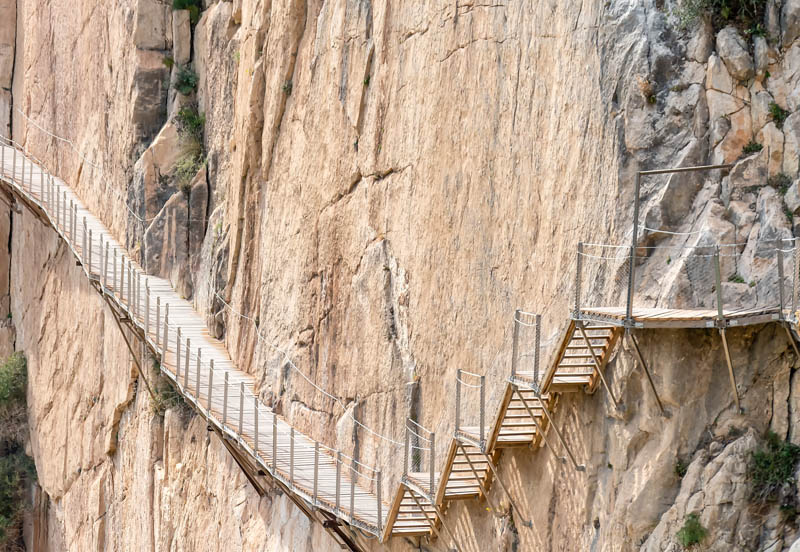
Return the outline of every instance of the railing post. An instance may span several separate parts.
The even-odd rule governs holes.
[[[245,387],[244,382],[240,382],[239,412],[238,431],[237,433],[240,439],[242,434],[243,428],[243,421],[244,401],[244,397]]]
[[[5,152],[6,148],[7,147],[3,146],[0,149],[0,171],[2,171],[2,175],[5,176]]]
[[[259,415],[258,403],[258,399],[254,396],[253,400],[254,412],[254,453],[257,459],[258,456],[259,442],[258,413]]]
[[[117,250],[115,247],[113,252],[112,275],[112,285],[118,296],[120,291],[117,285]],[[160,325],[157,325],[157,328],[160,328]]]
[[[178,326],[176,332],[176,382],[178,381],[180,376],[181,358],[181,336],[182,332],[180,326]],[[184,377],[184,392],[188,392],[187,388],[187,374],[185,370]]]
[[[212,408],[213,381],[214,367],[214,359],[210,359],[210,364],[208,386],[208,391],[207,395],[208,399],[207,407],[210,415]],[[198,349],[198,358],[200,355],[200,349]]]
[[[124,305],[125,289],[125,263],[126,259],[124,255],[120,255],[120,278],[119,299],[120,303]]]
[[[227,422],[227,413],[228,395],[229,377],[229,373],[227,370],[224,374],[223,404],[222,419],[223,429]]]
[[[784,257],[782,247],[782,240],[776,240],[776,248],[778,269],[779,289],[779,301],[780,305],[779,316],[779,320],[785,320],[784,311],[785,302],[784,289],[784,266],[783,268]]]
[[[800,274],[800,256],[798,253],[798,238],[793,238],[793,264],[792,287],[792,308],[791,315],[792,319],[796,319],[798,291],[798,277]]]
[[[319,442],[315,440],[314,463],[314,469],[313,490],[313,494],[312,496],[314,505],[317,506],[318,490],[319,461]]]
[[[355,506],[354,502],[355,488],[357,476],[357,471],[355,468],[355,462],[354,458],[351,462],[351,471],[350,500],[350,518],[351,526],[354,522],[355,517],[354,514]]]
[[[82,248],[82,263],[85,267],[87,256],[87,224],[86,217],[83,217],[83,225]]]
[[[278,442],[277,423],[277,416],[273,411],[273,421],[272,444],[272,457],[273,471],[273,475],[277,474],[277,446]]]
[[[633,327],[633,302],[635,282],[635,274],[636,266],[635,259],[635,252],[638,240],[640,201],[641,171],[637,171],[635,175],[634,204],[632,237],[630,255],[630,264],[628,284],[628,290],[625,325],[629,327]]]
[[[383,527],[382,526],[383,521],[382,520],[382,473],[379,469],[376,474],[376,498],[377,520],[377,524],[378,534],[381,535]]]
[[[108,286],[108,266],[109,246],[109,242],[110,241],[106,240],[105,245],[104,263],[103,270],[103,285],[107,290]]]
[[[579,242],[577,246],[576,265],[576,273],[574,295],[574,302],[573,319],[580,319],[581,313],[580,309],[581,287],[582,269],[583,247],[583,242]]]
[[[289,481],[292,488],[294,488],[294,461],[295,453],[294,455],[295,447],[295,440],[294,427],[290,425],[290,464]]]
[[[76,244],[77,238],[77,224],[78,212],[77,214],[78,209],[77,204],[73,200],[69,200],[72,207],[72,227],[71,231],[73,244]],[[66,192],[63,193],[66,195]]]
[[[160,304],[160,296],[156,296],[156,309],[155,332],[155,348],[157,353],[160,349],[160,331],[159,331],[161,327],[160,322],[161,311]]]
[[[165,305],[164,324],[163,333],[162,348],[163,350],[162,355],[162,365],[166,363],[168,351],[168,323],[169,307],[169,303],[166,303]],[[178,379],[177,372],[176,374],[176,384]]]
[[[485,375],[480,376],[480,438],[481,448],[485,448]]]
[[[403,474],[405,477],[408,473],[409,453],[410,438],[409,435],[408,421],[406,421],[405,429],[404,450],[404,454]]]
[[[201,397],[201,393],[200,389],[201,379],[200,375],[201,371],[201,350],[199,347],[197,351],[196,368],[196,381],[195,390],[197,395],[198,403]],[[190,354],[190,350],[188,344],[190,340],[187,337],[186,362],[187,374],[188,372],[189,360]]]
[[[25,186],[25,163],[26,159],[24,155],[21,155],[21,159],[22,159],[21,163],[22,167],[21,172],[21,187],[24,192]]]
[[[541,332],[541,320],[542,318],[540,314],[535,315],[535,338],[534,361],[534,381],[538,387],[539,384],[540,356]]]
[[[520,309],[516,309],[514,313],[513,327],[512,338],[512,349],[511,372],[511,376],[513,379],[516,375],[516,369],[518,353],[519,324]]]
[[[90,276],[92,272],[92,256],[93,240],[92,231],[90,228],[88,231],[88,262],[87,272]]]
[[[142,304],[141,297],[141,273],[135,269],[135,266],[132,270],[136,277],[135,284],[135,312],[137,317],[141,317],[141,308]]]
[[[335,512],[341,512],[340,503],[341,474],[341,451],[337,450],[336,463],[336,473],[335,496]]]
[[[29,189],[32,195],[33,195],[33,162],[31,161],[30,160],[28,164],[29,168]]]
[[[55,202],[53,202],[53,194],[52,189],[50,193],[50,198],[51,206],[55,211],[55,215],[56,223],[58,226],[61,216],[61,209],[60,194],[56,193],[55,196]]]
[[[715,245],[714,259],[715,271],[715,277],[717,301],[718,319],[721,325],[724,319],[723,304],[723,298],[721,280],[720,251],[719,245]]]
[[[457,368],[456,392],[455,403],[456,408],[455,425],[455,431],[458,432],[460,427],[460,413],[461,391],[461,376],[462,370]]]
[[[431,432],[430,437],[430,446],[429,469],[430,471],[429,476],[430,488],[431,496],[435,496],[435,480],[434,476],[435,464],[435,433]]]
[[[146,281],[145,290],[145,313],[144,317],[145,325],[145,339],[149,338],[150,324],[150,296],[149,281]]]
[[[133,287],[132,276],[133,273],[132,268],[131,259],[128,258],[126,263],[127,269],[128,275],[127,273],[128,299],[128,309],[130,313],[132,311],[133,297],[134,285]]]
[[[16,149],[17,148],[12,145],[12,181],[17,179],[16,178],[16,159],[17,153]]]

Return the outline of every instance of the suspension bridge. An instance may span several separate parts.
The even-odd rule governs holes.
[[[496,469],[505,449],[516,447],[546,448],[564,463],[581,472],[586,469],[555,420],[560,395],[582,390],[590,394],[601,387],[616,408],[625,408],[608,383],[605,370],[623,334],[630,342],[660,407],[664,410],[651,374],[632,331],[641,328],[718,328],[722,337],[737,406],[739,397],[724,331],[731,326],[777,322],[783,324],[797,352],[789,324],[796,322],[798,258],[795,238],[778,240],[758,253],[777,265],[762,281],[743,282],[723,275],[733,270],[730,258],[747,254],[739,247],[726,254],[720,246],[682,245],[673,249],[641,252],[637,246],[578,245],[574,311],[567,328],[550,359],[541,359],[541,315],[518,310],[514,314],[511,365],[498,405],[486,405],[486,376],[459,369],[456,374],[455,421],[444,456],[437,458],[437,434],[409,418],[404,429],[402,477],[392,497],[385,502],[383,472],[305,435],[258,399],[254,378],[234,365],[223,344],[208,332],[202,317],[161,278],[148,275],[66,183],[46,170],[46,165],[14,141],[3,139],[0,149],[0,186],[10,204],[20,203],[54,231],[66,245],[89,282],[111,310],[146,384],[145,361],[133,341],[143,344],[176,389],[217,434],[259,494],[276,485],[312,520],[321,524],[344,549],[367,550],[375,539],[384,542],[394,537],[439,537],[460,551],[459,537],[446,523],[445,510],[452,501],[471,499],[491,500],[489,486],[499,485],[522,522],[530,526],[529,513],[523,511]],[[649,272],[687,280],[683,303],[669,310],[653,306],[661,299],[635,295],[637,266],[663,263]],[[584,304],[583,297],[605,297],[617,302],[623,294],[625,306]],[[742,293],[726,305],[726,288],[736,287]],[[742,305],[743,298],[752,298],[751,305]]]

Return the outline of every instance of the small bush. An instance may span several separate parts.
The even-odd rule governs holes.
[[[166,378],[160,376],[156,379],[151,400],[151,409],[153,413],[163,417],[167,409],[178,409],[182,415],[191,412],[191,409],[184,399],[182,395],[178,392],[175,389]]]
[[[688,548],[697,544],[698,544],[707,536],[708,532],[706,528],[702,526],[696,513],[693,513],[688,515],[682,528],[678,531],[676,536],[679,542],[684,548]]]
[[[745,283],[745,281],[743,277],[737,273],[732,275],[728,278],[728,281],[734,283]]]
[[[182,94],[187,96],[191,94],[196,90],[199,80],[198,76],[194,70],[188,65],[181,65],[178,70],[175,81],[173,85],[175,89]]]
[[[21,353],[17,352],[12,355],[4,362],[0,366],[0,408],[5,408],[20,403],[24,404],[27,379],[27,368],[26,359]]]
[[[678,477],[682,479],[686,474],[688,469],[688,465],[679,459],[675,462],[675,473]]]
[[[181,108],[176,114],[175,118],[179,133],[182,138],[190,138],[202,141],[205,122],[205,116],[199,112],[196,105],[192,104]]]
[[[693,26],[703,17],[710,17],[716,31],[729,24],[733,24],[746,33],[752,35],[763,34],[764,30],[760,23],[764,20],[766,0],[680,0],[677,6],[672,10],[671,15],[677,19],[678,27],[685,30]]]
[[[182,10],[184,9],[189,11],[191,23],[196,24],[199,20],[202,9],[202,0],[173,0],[173,10]]]
[[[759,152],[763,149],[763,145],[751,139],[743,148],[743,154],[747,155],[748,154]]]
[[[162,60],[162,62],[164,66],[171,70],[173,67],[175,63],[173,58],[169,56],[165,56]]]
[[[769,106],[769,112],[773,121],[774,121],[777,128],[782,129],[784,122],[788,116],[789,112],[780,107],[776,102],[771,102]]]
[[[767,180],[768,185],[772,187],[778,191],[781,196],[784,196],[787,192],[792,183],[792,180],[790,176],[784,173],[779,173],[772,176]]]
[[[780,501],[785,486],[791,486],[794,482],[794,472],[800,457],[800,447],[792,443],[782,440],[773,432],[769,432],[767,436],[766,448],[757,450],[753,453],[749,467],[748,476],[751,483],[751,497],[754,501],[762,503]]]
[[[36,472],[34,462],[20,448],[11,453],[0,457],[0,549],[7,550],[13,550],[15,545],[21,544],[22,530],[22,518],[26,501],[26,488],[31,482],[36,480]]]
[[[287,81],[283,84],[282,89],[282,91],[288,96],[290,96],[292,92],[293,86],[293,85],[292,81]]]

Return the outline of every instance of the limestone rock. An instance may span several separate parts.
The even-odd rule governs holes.
[[[721,30],[717,35],[716,47],[720,57],[725,64],[731,76],[739,81],[746,81],[754,76],[754,64],[753,59],[748,50],[747,44],[741,36],[736,28],[732,26],[728,26]]]
[[[184,65],[190,61],[191,51],[191,30],[190,15],[188,10],[174,10],[172,14],[173,53],[174,62],[178,65]]]
[[[737,162],[731,170],[729,175],[723,179],[721,197],[726,205],[732,200],[740,200],[749,189],[762,186],[766,184],[768,174],[766,165],[765,152],[763,151],[748,156]]]
[[[754,47],[754,56],[755,76],[760,79],[764,78],[770,59],[769,47],[765,38],[761,36],[756,36],[753,41]]]
[[[0,0],[0,87],[7,90],[11,88],[14,64],[17,8],[15,0]]]
[[[734,85],[730,75],[725,65],[719,56],[715,55],[711,55],[708,59],[706,82],[706,88],[729,94],[733,93]]]
[[[789,188],[784,196],[784,200],[788,209],[794,214],[798,214],[800,210],[800,180],[795,180]]]
[[[166,96],[167,89],[165,85],[168,79],[169,71],[163,63],[163,54],[159,52],[146,50],[135,50],[135,69],[133,81],[132,104],[133,113],[131,119],[137,136],[141,139],[149,137],[156,133],[160,128],[166,115]]]
[[[158,0],[137,0],[135,9],[136,15],[133,37],[134,45],[138,48],[156,50],[166,50],[168,46],[167,35],[171,10],[166,4]]]
[[[781,24],[783,29],[782,42],[784,47],[791,45],[800,34],[800,1],[796,0],[784,0],[781,16]]]
[[[782,131],[778,129],[774,122],[769,122],[756,134],[756,141],[762,145],[766,156],[768,167],[768,175],[772,176],[782,172],[782,165],[784,157],[784,135]]]
[[[783,132],[785,136],[783,167],[783,171],[792,177],[798,176],[800,168],[800,112],[796,112],[789,115],[785,121],[783,127]]]

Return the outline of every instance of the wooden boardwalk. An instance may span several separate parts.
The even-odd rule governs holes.
[[[457,370],[456,423],[442,462],[436,462],[435,435],[410,420],[407,426],[403,477],[390,504],[381,501],[382,473],[305,436],[257,399],[253,377],[235,367],[222,343],[209,334],[202,317],[174,291],[167,280],[147,275],[70,188],[11,142],[0,146],[0,181],[3,189],[55,229],[73,253],[93,287],[101,294],[119,322],[130,328],[160,362],[162,372],[217,433],[258,489],[257,476],[270,476],[310,518],[318,520],[342,545],[358,551],[363,538],[355,531],[344,534],[340,527],[357,528],[384,541],[395,535],[405,537],[440,535],[460,551],[458,540],[444,522],[444,512],[451,501],[477,498],[489,501],[488,490],[492,484],[499,484],[524,524],[529,522],[495,469],[506,447],[548,448],[556,457],[580,471],[586,469],[571,451],[554,418],[561,393],[592,392],[602,386],[614,405],[621,407],[603,374],[622,334],[626,316],[625,307],[591,307],[578,309],[580,316],[570,322],[551,363],[539,373],[539,332],[537,327],[535,366],[516,366],[514,361],[495,415],[486,420],[485,377]],[[633,308],[633,328],[718,327],[724,338],[724,327],[785,320],[780,308],[702,310],[638,308]],[[481,390],[478,402],[461,401],[461,385]],[[635,339],[631,337],[637,357],[656,391]],[[461,424],[462,411],[471,416],[479,412],[478,423]],[[425,463],[413,458],[411,448],[427,456]],[[410,443],[408,428],[413,428],[416,446]],[[320,520],[315,512],[327,512]],[[733,368],[728,359],[733,384]]]

